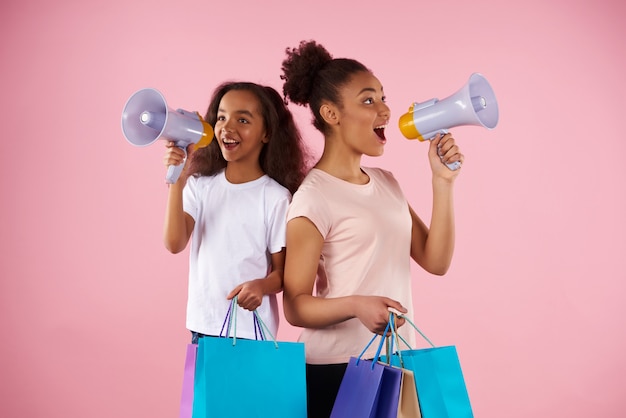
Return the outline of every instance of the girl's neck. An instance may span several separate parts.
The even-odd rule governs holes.
[[[265,174],[259,165],[253,166],[239,164],[231,162],[228,162],[225,169],[225,176],[227,180],[231,183],[236,184],[240,184],[249,182],[257,179],[261,177]]]

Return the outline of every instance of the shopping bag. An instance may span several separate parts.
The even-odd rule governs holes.
[[[304,343],[277,342],[255,310],[254,317],[262,331],[260,340],[249,340],[236,338],[236,299],[234,299],[231,308],[228,336],[212,337],[204,337],[199,340],[193,412],[193,418],[251,418],[255,417],[298,418],[307,416]]]
[[[402,373],[402,377],[398,402],[397,418],[421,418],[421,414],[418,401],[413,372],[407,369],[401,368]],[[390,353],[392,353],[394,345],[399,343],[399,334],[397,333],[395,315],[390,312],[389,326],[390,324],[391,337],[388,337],[386,346],[387,356],[381,356],[381,361],[390,364]]]
[[[455,346],[449,346],[437,347],[420,331],[410,319],[403,315],[401,316],[433,347],[424,349],[412,349],[395,351],[391,356],[391,364],[413,371],[416,389],[422,418],[473,418],[473,414],[457,351]],[[383,356],[383,361],[387,360]]]
[[[365,360],[361,358],[363,354],[376,338],[376,334],[358,357],[351,357],[339,388],[331,414],[331,418],[397,418],[398,406],[402,376],[402,370],[379,362],[381,348],[384,341],[382,337],[374,360]]]
[[[188,344],[187,346],[184,370],[180,410],[180,418],[191,418],[192,415],[194,392],[194,383],[196,362],[197,346],[196,344]]]
[[[421,412],[420,412],[417,394],[413,372],[406,369],[402,369],[402,379],[398,404],[398,409],[397,418],[421,418]]]
[[[378,362],[351,357],[342,380],[331,414],[331,418],[343,418],[347,417],[362,418],[395,418],[397,414],[402,372],[399,368],[390,367]]]

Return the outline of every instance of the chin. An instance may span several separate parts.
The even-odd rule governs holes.
[[[370,152],[365,153],[363,154],[369,157],[378,157],[383,155],[384,153],[384,148],[379,149],[381,150]]]

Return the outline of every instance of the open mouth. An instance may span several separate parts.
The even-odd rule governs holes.
[[[374,131],[380,139],[385,140],[386,140],[385,135],[385,128],[386,126],[382,125],[384,126],[379,126],[375,128],[374,127]]]
[[[229,150],[230,150],[236,147],[239,143],[239,142],[229,138],[222,138],[222,142],[225,148]]]

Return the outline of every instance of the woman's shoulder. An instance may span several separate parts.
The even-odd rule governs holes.
[[[398,183],[391,171],[377,167],[362,167],[363,170],[372,178],[372,177],[376,180],[381,181]]]
[[[312,193],[318,193],[328,188],[328,183],[332,183],[333,177],[321,170],[313,168],[307,174],[295,194]]]

